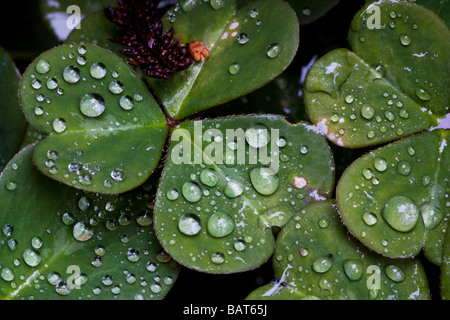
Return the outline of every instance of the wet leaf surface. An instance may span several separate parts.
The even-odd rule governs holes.
[[[9,163],[0,178],[0,197],[2,205],[0,212],[0,266],[0,299],[7,299],[162,299],[172,287],[178,275],[180,268],[162,249],[155,236],[152,226],[153,217],[148,205],[152,200],[145,187],[119,196],[111,196],[83,192],[66,186],[44,176],[31,164],[34,145],[30,145],[17,154]]]
[[[274,248],[274,238],[271,227],[281,227],[291,218],[292,214],[309,203],[330,197],[334,180],[334,166],[330,151],[323,137],[317,133],[317,129],[306,123],[291,125],[279,116],[251,116],[222,118],[200,122],[190,121],[181,123],[172,133],[170,147],[159,187],[155,208],[155,226],[159,240],[171,256],[180,263],[198,271],[213,273],[230,273],[248,270],[258,267],[270,257]]]
[[[61,182],[88,191],[108,193],[119,193],[130,190],[143,183],[150,175],[159,161],[168,130],[164,115],[140,78],[127,64],[116,55],[99,47],[68,44],[60,46],[43,53],[30,65],[22,77],[20,95],[21,101],[26,117],[37,131],[48,134],[36,147],[34,153],[34,162],[43,173]]]

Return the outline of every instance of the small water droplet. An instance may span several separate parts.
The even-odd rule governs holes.
[[[268,48],[266,53],[268,57],[273,59],[278,57],[280,54],[282,50],[280,44],[276,43],[272,43]]]
[[[42,86],[41,80],[40,82],[38,79],[33,79],[31,82],[32,89],[33,88],[37,90],[41,88]]]
[[[327,219],[323,218],[321,219],[319,219],[318,224],[320,228],[324,229],[328,227],[329,223],[329,221]]]
[[[16,189],[17,187],[17,183],[13,181],[10,181],[5,184],[5,188],[10,191],[12,191]]]
[[[209,234],[214,237],[219,238],[225,237],[231,233],[234,229],[235,224],[233,218],[227,213],[223,212],[214,213],[209,219],[207,226]]]
[[[403,34],[401,35],[400,36],[400,40],[401,44],[405,46],[409,46],[411,44],[411,40],[410,36],[406,35],[407,34]]]
[[[49,274],[47,276],[47,280],[51,285],[55,285],[59,284],[62,280],[62,279],[61,275],[57,272],[49,272]]]
[[[368,104],[364,104],[361,108],[361,110],[360,112],[362,117],[368,120],[372,119],[375,113],[374,109]]]
[[[374,175],[371,169],[367,168],[364,168],[362,172],[363,175],[365,179],[370,180]]]
[[[51,67],[49,62],[43,59],[41,59],[36,63],[35,68],[35,69],[38,73],[43,74],[47,73],[50,69]]]
[[[38,249],[42,247],[43,243],[41,239],[38,237],[33,237],[31,241],[31,244],[34,249]]]
[[[77,83],[80,79],[80,70],[75,66],[67,66],[63,71],[63,79],[67,82],[71,84]]]
[[[245,250],[246,249],[246,245],[244,241],[240,240],[239,240],[234,243],[234,247],[237,251],[241,252]]]
[[[81,45],[82,46],[79,46],[77,50],[79,54],[83,54],[82,55],[86,54],[87,50],[85,46]]]
[[[56,118],[53,122],[53,124],[52,125],[55,132],[60,133],[64,132],[66,129],[66,121],[62,118]]]
[[[423,101],[429,101],[431,99],[431,95],[424,89],[420,87],[418,87],[417,89],[416,87],[415,93],[418,98]]]
[[[85,65],[87,61],[85,57],[83,56],[78,56],[77,58],[77,62],[78,64],[83,66],[84,65]]]
[[[166,194],[166,197],[170,200],[174,200],[178,199],[179,195],[179,193],[176,189],[172,188],[173,189],[168,190]]]
[[[416,204],[413,200],[408,197],[401,195],[395,196],[388,201],[385,206],[381,211],[383,219],[394,229],[401,232],[407,232],[413,229],[417,222],[419,217],[419,210]]]
[[[54,78],[49,78],[46,83],[46,85],[49,90],[53,90],[57,88],[58,86],[58,81]]]
[[[41,257],[37,251],[33,249],[26,249],[23,254],[23,258],[26,264],[32,267],[34,267],[40,264],[42,258]]]
[[[93,229],[86,223],[82,221],[80,221],[75,224],[73,228],[73,235],[76,240],[81,241],[86,241],[90,239],[93,235]]]
[[[193,213],[189,213],[182,215],[178,222],[178,227],[181,232],[186,235],[191,236],[195,235],[199,233],[202,227],[201,226],[201,221],[199,216]]]
[[[224,6],[225,2],[224,0],[210,0],[210,4],[211,6],[214,10],[218,10],[222,8]]]
[[[362,262],[358,259],[346,259],[343,264],[344,266],[344,271],[347,277],[352,281],[356,281],[361,279],[363,274],[363,266]]]
[[[230,74],[233,75],[235,75],[241,71],[241,66],[240,64],[236,62],[236,63],[231,64],[228,69]]]
[[[144,213],[140,215],[136,218],[136,222],[141,226],[145,227],[150,226],[153,222],[153,218],[151,213],[147,211],[144,212]]]
[[[180,4],[183,11],[187,13],[191,11],[196,8],[198,4],[198,0],[183,0]]]
[[[397,167],[397,172],[402,175],[407,176],[410,174],[411,170],[411,165],[406,161],[400,161]]]
[[[219,179],[218,178],[216,171],[212,169],[205,169],[201,172],[200,177],[200,181],[207,186],[212,187],[216,186],[218,182]]]
[[[119,94],[123,92],[124,88],[124,86],[122,82],[117,80],[111,81],[108,88],[111,93],[115,94]]]
[[[388,165],[387,161],[384,158],[380,157],[376,157],[374,161],[374,166],[377,171],[382,172],[383,172],[387,169]]]
[[[127,259],[131,262],[135,262],[139,261],[140,257],[140,255],[139,251],[134,249],[131,249],[127,251]]]
[[[220,264],[224,263],[225,259],[224,254],[220,252],[217,252],[213,254],[212,253],[211,260],[214,264]]]
[[[351,104],[354,100],[354,96],[352,95],[347,95],[345,98],[346,103]]]
[[[259,12],[255,9],[252,9],[249,13],[250,17],[254,19],[258,16]]]
[[[326,256],[318,258],[314,261],[312,267],[315,272],[320,273],[324,273],[330,270],[333,265],[333,262],[331,258],[327,256]]]
[[[245,44],[249,41],[249,37],[248,34],[244,33],[240,33],[237,38],[238,43],[241,44]]]
[[[123,96],[122,96],[119,101],[119,104],[121,108],[128,111],[132,109],[134,107],[134,103],[133,98],[127,95]]]
[[[201,189],[196,183],[190,182],[185,182],[182,187],[182,193],[185,199],[190,202],[197,202],[201,199],[201,195],[202,195]]]
[[[374,213],[370,212],[367,212],[363,214],[363,220],[367,225],[372,226],[376,224],[378,220],[376,215]]]
[[[391,280],[398,283],[401,282],[403,282],[406,278],[406,276],[403,270],[399,267],[395,265],[389,265],[385,267],[385,272],[387,277]]]
[[[100,79],[104,78],[107,72],[106,66],[102,63],[100,62],[96,62],[92,64],[90,68],[90,73],[92,77],[96,79]]]
[[[11,268],[5,267],[1,269],[0,273],[0,277],[4,280],[8,282],[9,282],[13,281],[15,276],[14,272]]]

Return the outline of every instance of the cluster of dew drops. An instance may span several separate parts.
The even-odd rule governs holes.
[[[154,277],[152,283],[144,276],[139,277],[126,269],[122,271],[127,284],[140,283],[141,291],[134,294],[134,299],[140,300],[145,298],[148,286],[150,297],[158,295],[164,290],[163,286],[171,286],[175,280],[171,275],[162,276],[158,275],[158,265],[168,263],[172,269],[178,267],[166,252],[162,250],[154,256],[155,261],[149,260],[144,266],[146,271]],[[105,205],[105,211],[100,211],[97,218],[93,217],[88,221],[77,221],[74,215],[69,212],[60,213],[62,224],[72,227],[72,233],[75,240],[81,242],[86,242],[94,236],[94,228],[107,212],[113,212],[116,208],[113,202],[107,201]],[[58,272],[52,271],[46,275],[41,274],[34,280],[34,286],[36,290],[44,289],[39,282],[46,279],[55,289],[56,293],[63,296],[70,295],[73,290]],[[29,267],[37,267],[43,262],[39,250],[45,245],[40,237],[36,236],[31,239],[31,247],[25,249],[22,254],[23,262]],[[95,286],[92,290],[92,294],[98,296],[107,288],[115,297],[121,293],[123,285],[120,280],[115,280],[111,274],[104,274],[101,279],[102,286]],[[121,212],[119,218],[105,221],[106,230],[115,231],[120,226],[127,226],[132,222],[128,213]],[[90,264],[97,269],[103,265],[102,259],[107,253],[107,249],[98,243],[93,250],[94,256]],[[5,244],[13,251],[18,248],[18,242],[13,236],[14,227],[6,223],[1,230],[8,239]],[[11,268],[0,266],[0,278],[10,283],[12,288],[17,288],[15,271]],[[143,210],[135,219],[138,226],[147,227],[153,223],[152,213]],[[126,259],[133,264],[141,260],[142,254],[138,249],[128,248],[126,252]],[[79,210],[86,212],[94,207],[92,201],[86,196],[82,196],[78,201]],[[82,286],[89,282],[88,274],[80,273],[76,280],[77,285]],[[129,236],[124,234],[120,236],[120,241],[125,245],[130,241]],[[17,267],[22,264],[20,258],[15,258],[13,264]],[[150,251],[146,249],[143,253],[146,257]],[[26,276],[20,275],[20,280],[24,281]],[[48,228],[47,232],[52,233]]]
[[[235,30],[239,27],[240,23],[236,21],[231,23],[226,31],[222,34],[221,40],[225,40],[229,38],[236,38],[236,42],[240,45],[244,45],[250,42],[250,38],[248,34],[243,32],[238,34]],[[191,11],[197,7],[199,1],[193,0],[184,0],[179,6],[178,4],[168,11],[169,19],[172,23],[176,21],[176,14],[180,9],[187,13]],[[266,49],[266,56],[271,59],[275,59],[281,54],[282,48],[279,43],[274,42],[268,45]],[[228,70],[229,74],[234,76],[241,72],[243,66],[238,62],[234,62],[228,66]],[[259,26],[262,24],[262,20],[257,19],[259,14],[257,9],[251,9],[248,14],[251,19],[254,20],[256,25]],[[215,10],[220,10],[225,4],[225,0],[209,0],[211,7]]]
[[[215,169],[206,167],[201,170],[199,174],[191,173],[190,180],[183,183],[181,187],[181,193],[184,199],[189,203],[194,204],[200,201],[203,196],[208,196],[210,192],[209,188],[216,188],[219,184],[221,177]],[[278,173],[273,172],[271,168],[263,166],[258,166],[251,169],[248,173],[251,185],[261,196],[269,196],[275,193],[279,188],[280,183]],[[216,211],[209,215],[205,224],[208,234],[212,237],[217,239],[224,238],[229,235],[234,231],[236,223],[234,218],[225,210]],[[245,132],[245,140],[250,147],[257,149],[267,146],[271,138],[268,127],[264,124],[260,123],[252,123]],[[190,237],[195,237],[203,231],[203,224],[201,216],[196,213],[188,212],[180,216],[177,223],[178,229],[181,233]],[[243,194],[245,190],[249,190],[240,179],[225,176],[226,183],[222,191],[216,190],[215,195],[219,197],[223,194],[227,199],[233,199],[237,198]],[[233,245],[234,249],[238,252],[243,252],[253,241],[253,237],[249,235],[242,238],[236,239]],[[213,252],[210,258],[211,262],[217,265],[222,264],[226,261],[226,255],[222,252]],[[180,190],[172,187],[166,192],[165,196],[169,201],[174,202],[180,198]],[[282,149],[287,145],[292,146],[285,137],[278,137],[276,143],[278,147]],[[292,192],[295,186],[298,185],[297,189],[303,189],[307,183],[300,185],[294,183],[288,187],[288,192]],[[300,154],[304,156],[308,154],[308,146],[302,145],[300,149]],[[226,166],[234,167],[236,163],[236,159],[226,158],[231,162],[225,161]],[[231,142],[226,146],[232,150],[236,150],[239,145],[235,142]],[[301,200],[305,197],[303,193],[298,193],[297,198]],[[172,239],[167,243],[172,246],[176,244],[176,240]],[[197,180],[207,187],[203,192]],[[192,263],[197,260],[195,256],[191,256]],[[239,205],[234,202],[231,206],[235,208]],[[216,201],[211,199],[210,204],[215,205]],[[259,244],[263,244],[265,240],[261,238]],[[205,213],[210,213],[210,209],[205,209]],[[296,201],[291,201],[291,205],[295,205]],[[200,205],[196,210],[200,211]],[[173,209],[168,208],[169,212]]]
[[[124,85],[119,79],[119,73],[116,71],[111,71],[113,79],[108,85],[108,90],[111,94],[120,96],[118,104],[123,110],[128,111],[132,110],[137,102],[143,101],[143,96],[137,92],[131,96],[124,93]],[[79,104],[79,109],[80,113],[89,118],[96,118],[103,114],[106,109],[104,98],[98,93],[87,93],[81,97]],[[73,184],[78,183],[85,185],[90,185],[93,181],[92,175],[101,170],[100,164],[93,168],[84,168],[80,162],[73,162],[68,165],[68,173],[64,176],[69,179],[70,173],[76,173],[78,178],[73,180]],[[81,72],[77,65],[68,65],[62,72],[61,78],[69,85],[88,80],[81,76]],[[101,80],[105,78],[108,72],[106,66],[101,62],[94,62],[90,65],[89,72],[90,76],[96,80]],[[71,61],[75,60],[79,66],[83,66],[87,64],[86,56],[87,48],[81,44],[77,49],[79,55],[75,58],[75,54],[71,53],[67,56]],[[49,150],[45,164],[49,169],[49,173],[54,174],[58,174],[58,169],[54,162],[58,159],[58,153],[54,150]],[[50,91],[55,90],[60,95],[64,95],[64,90],[59,85],[57,77],[47,77],[45,87]],[[37,61],[35,65],[35,69],[37,73],[43,76],[51,70],[51,64],[46,60],[42,58]],[[63,133],[67,127],[66,121],[63,117],[58,117],[53,120],[52,126],[55,133]],[[114,181],[119,182],[123,180],[124,174],[121,169],[116,169],[111,172],[111,177]],[[43,86],[42,81],[32,74],[31,87],[38,92]],[[40,93],[35,97],[38,103],[45,102],[51,104],[51,99]],[[38,104],[33,111],[37,116],[48,115],[42,106]],[[111,180],[106,179],[103,184],[107,188],[111,188],[113,184]],[[99,138],[97,134],[94,134],[93,139]],[[81,149],[76,155],[82,155]],[[69,48],[73,48],[73,44],[69,44]],[[68,59],[64,55],[63,60]],[[137,117],[133,120],[137,121]]]

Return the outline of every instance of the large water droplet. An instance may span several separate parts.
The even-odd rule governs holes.
[[[214,213],[209,219],[207,226],[209,234],[214,237],[219,238],[224,237],[230,234],[234,229],[235,224],[233,218],[227,213],[223,212]]]
[[[93,235],[93,229],[86,223],[82,221],[76,223],[73,228],[73,235],[76,240],[81,241],[86,241],[90,239]]]
[[[253,124],[249,126],[245,133],[246,140],[249,145],[255,148],[260,148],[266,146],[270,141],[270,137],[269,130],[264,124],[256,123],[258,124]]]
[[[67,82],[71,84],[77,83],[80,79],[80,70],[75,66],[67,66],[63,71],[63,79]]]
[[[80,110],[82,114],[88,117],[97,117],[101,115],[104,111],[105,109],[105,103],[103,97],[98,94],[94,93],[89,93],[91,94],[86,94],[81,98],[80,105]]]
[[[274,59],[272,58],[277,58],[280,54],[282,50],[281,47],[281,45],[277,43],[272,43],[268,48],[266,53],[268,57]]]
[[[387,277],[391,280],[398,283],[404,281],[406,278],[406,276],[403,270],[399,267],[395,265],[389,265],[385,267],[385,272]]]
[[[26,264],[32,267],[36,266],[40,264],[42,258],[41,257],[37,251],[33,249],[26,249],[23,254],[23,258]]]
[[[201,226],[201,221],[199,216],[193,213],[186,213],[188,214],[184,214],[179,220],[178,223],[178,227],[181,232],[186,235],[191,236],[195,235],[199,233],[202,227]]]
[[[205,169],[201,172],[200,177],[200,181],[204,184],[210,187],[213,187],[217,185],[218,181],[218,177],[216,171],[212,169]]]
[[[314,261],[312,267],[315,272],[320,273],[324,273],[330,270],[333,265],[333,260],[328,256],[324,256],[319,258]]]
[[[185,182],[182,187],[182,193],[185,199],[190,202],[198,202],[201,198],[202,193],[201,189],[196,183],[190,182]]]
[[[401,232],[407,232],[413,229],[417,222],[419,217],[419,210],[415,202],[410,198],[405,196],[399,195],[400,196],[395,196],[388,201],[385,206],[382,210],[382,215],[384,220],[394,229]]]
[[[344,271],[348,278],[352,281],[356,281],[361,279],[363,274],[363,265],[361,261],[357,259],[346,259],[343,264],[344,264]]]
[[[96,62],[92,64],[90,68],[90,73],[92,77],[96,79],[100,79],[104,78],[107,72],[106,66],[102,63],[100,62]]]
[[[255,168],[250,171],[250,179],[253,186],[257,191],[259,193],[263,195],[270,195],[274,193],[278,189],[279,183],[278,175],[270,168],[266,167],[258,167],[260,168]]]

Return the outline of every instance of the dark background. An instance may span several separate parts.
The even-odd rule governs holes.
[[[48,30],[46,25],[40,16],[38,1],[34,0],[4,1],[0,10],[0,46],[4,47],[11,55],[20,71],[23,72],[33,59],[42,52],[58,44],[56,37]],[[184,301],[185,299],[203,301],[242,301],[252,290],[273,280],[272,260],[270,260],[262,266],[254,270],[238,274],[220,275],[211,275],[183,268],[176,282],[166,298],[166,302]],[[364,4],[364,0],[342,0],[324,16],[313,22],[300,28],[300,49],[295,59],[286,72],[299,75],[301,68],[308,64],[314,56],[321,56],[335,48],[348,47],[347,38],[347,30],[354,15]],[[357,158],[368,151],[367,149],[351,150],[340,148],[333,145],[332,147],[336,163],[336,182],[344,168]],[[261,111],[253,107],[243,108],[239,105],[226,104],[204,112],[196,117],[211,117],[239,113],[253,113]],[[430,263],[420,255],[427,273],[433,300],[440,299],[439,277],[441,268]],[[279,113],[296,120],[309,120],[304,112],[301,97],[297,97],[299,102],[288,114],[281,109]],[[301,91],[301,82],[298,86]]]

